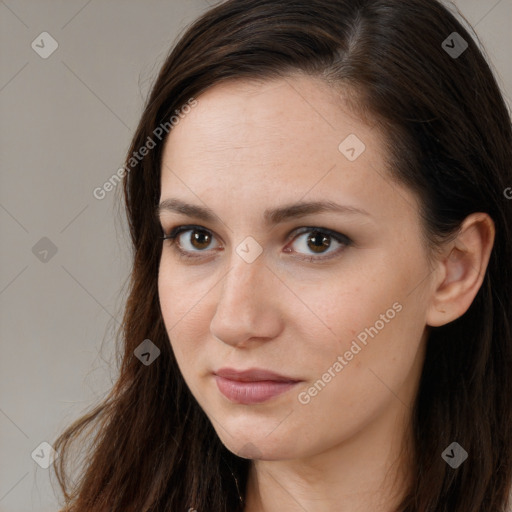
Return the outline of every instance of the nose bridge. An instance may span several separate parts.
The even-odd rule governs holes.
[[[261,298],[267,296],[265,292],[265,287],[268,283],[270,270],[266,266],[262,256],[258,257],[255,261],[249,263],[242,258],[238,254],[234,253],[231,260],[231,267],[224,281],[219,302],[219,306],[238,306],[239,311],[244,307],[249,306],[251,310],[260,302]]]
[[[211,323],[211,331],[214,336],[226,343],[234,345],[239,344],[250,338],[270,338],[275,336],[279,327],[279,314],[275,304],[274,294],[271,293],[275,277],[267,267],[261,255],[250,264],[234,252],[231,261],[231,265],[222,285],[215,313]]]

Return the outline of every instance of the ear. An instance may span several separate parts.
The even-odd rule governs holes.
[[[462,316],[469,308],[482,284],[486,271],[495,237],[495,224],[487,213],[473,213],[464,220],[456,239],[450,242],[448,246],[436,263],[436,268],[433,293],[427,313],[426,324],[435,327],[446,324]]]

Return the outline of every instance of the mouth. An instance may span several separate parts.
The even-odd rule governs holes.
[[[234,403],[248,405],[262,403],[284,393],[303,381],[288,377],[266,370],[256,368],[248,370],[240,371],[229,368],[223,368],[213,373],[219,390],[227,399]]]

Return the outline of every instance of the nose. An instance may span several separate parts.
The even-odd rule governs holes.
[[[232,266],[223,280],[217,306],[210,325],[210,330],[213,336],[225,343],[239,348],[271,340],[278,336],[282,329],[283,319],[280,309],[284,298],[280,292],[284,285],[266,265],[261,256],[252,263],[248,263],[234,253]]]

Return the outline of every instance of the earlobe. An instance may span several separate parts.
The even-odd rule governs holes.
[[[444,325],[462,316],[469,308],[482,284],[490,257],[495,235],[494,221],[485,213],[474,213],[467,217],[462,224],[456,239],[451,241],[445,252],[445,256],[438,261],[439,270],[436,274],[441,277],[435,283],[431,303],[427,312],[426,324],[434,327]]]

